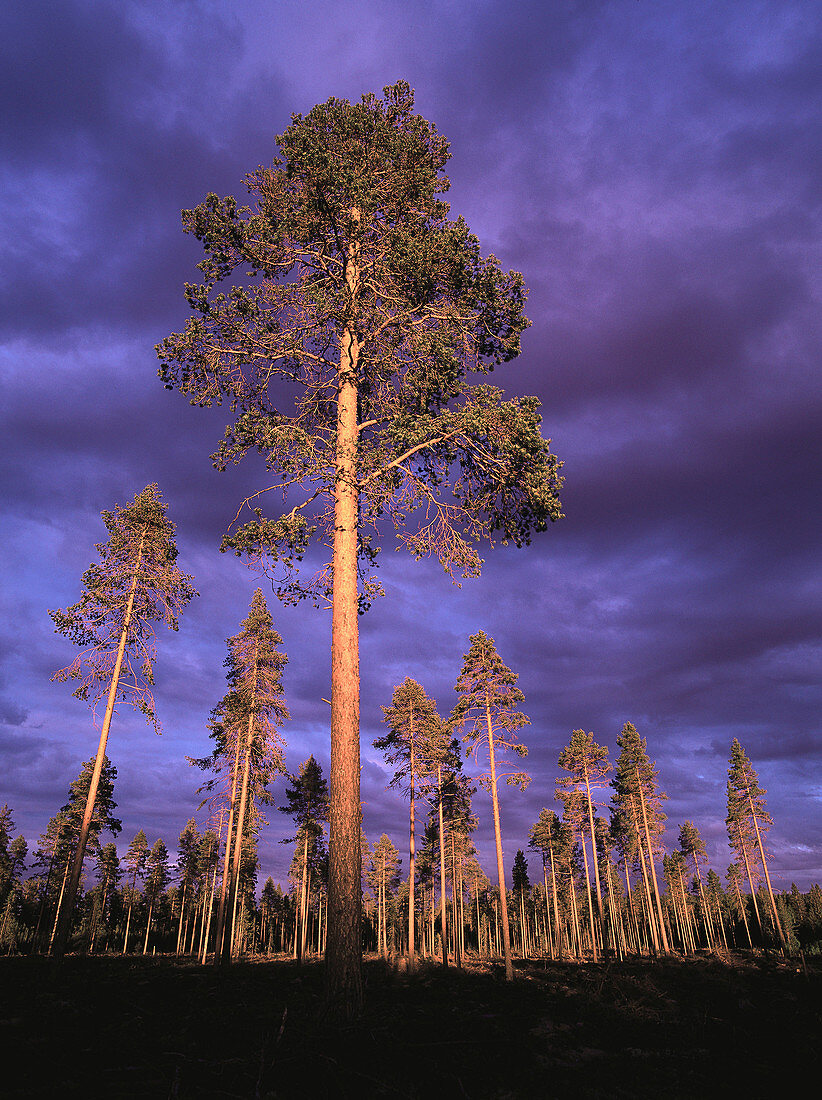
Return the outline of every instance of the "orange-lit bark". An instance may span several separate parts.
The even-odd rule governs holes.
[[[98,749],[71,871],[67,884],[65,902],[52,949],[58,959],[63,956],[69,935],[96,798],[105,758],[108,738],[133,610],[135,596],[145,537],[145,526],[141,536],[115,663],[112,675]]]
[[[496,772],[495,752],[490,705],[486,699],[486,717],[490,764],[491,781],[490,785],[492,800],[498,878],[500,894],[500,910],[506,980],[513,980],[513,968],[511,954],[510,934],[504,872]]]
[[[334,514],[332,626],[331,754],[329,781],[329,871],[326,964],[326,1009],[333,1018],[353,1019],[362,1011],[360,789],[358,595],[357,579],[358,505],[357,463],[358,459],[357,379],[359,345],[357,333],[347,326],[341,340],[337,404],[337,443]],[[360,278],[358,245],[349,246],[346,275],[352,302],[356,302]]]

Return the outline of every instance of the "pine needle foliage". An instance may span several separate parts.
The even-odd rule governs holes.
[[[174,525],[167,517],[167,507],[156,484],[151,484],[127,504],[101,513],[110,538],[96,547],[100,559],[83,573],[81,599],[69,608],[48,611],[58,632],[84,651],[69,665],[54,674],[53,681],[80,681],[73,694],[94,706],[109,689],[117,661],[118,646],[125,631],[124,669],[118,676],[117,700],[133,704],[159,732],[153,695],[156,640],[153,624],[161,621],[176,632],[180,613],[195,594],[191,578],[178,569]]]

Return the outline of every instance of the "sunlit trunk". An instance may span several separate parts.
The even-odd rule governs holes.
[[[654,893],[657,914],[659,918],[660,931],[663,949],[667,954],[669,949],[664,922],[662,918],[661,902],[649,828],[644,793],[637,769],[637,782],[640,798],[644,828],[647,844],[650,868],[653,881]]]
[[[752,799],[748,789],[748,796],[752,819],[753,819],[762,865],[765,876],[773,917],[774,924],[777,931],[780,943],[784,949],[786,945],[786,941],[779,918],[768,870],[767,863]]]
[[[228,963],[236,950],[235,929],[239,889],[243,837],[247,807],[254,728],[253,722],[254,716],[254,699],[252,695],[252,712],[249,716],[246,740],[240,801],[235,832],[233,862],[230,883],[230,902],[231,920],[229,933],[224,935],[221,956],[221,963]],[[256,646],[255,648],[254,674],[256,682]]]
[[[326,1008],[330,1016],[350,1020],[360,1015],[362,1006],[361,913],[361,831],[359,713],[358,593],[357,574],[358,523],[358,421],[357,417],[359,340],[355,329],[346,326],[341,339],[337,403],[337,433],[333,551],[331,735],[329,835],[328,928],[326,956]],[[352,303],[357,301],[360,280],[359,247],[354,241],[349,245],[346,267],[346,281]],[[351,220],[358,221],[359,213],[355,209]]]
[[[444,832],[442,801],[442,784],[441,765],[438,765],[438,810],[439,832],[440,862],[440,884],[441,906],[440,904],[442,958],[443,966],[447,968],[448,964],[448,947],[446,917],[446,890]]]
[[[581,827],[580,832],[580,844],[582,849],[585,873],[586,896],[587,898],[591,939],[592,954],[594,962],[598,961],[597,937],[593,912],[592,895],[590,883],[590,878],[584,834]]]
[[[215,962],[221,958],[225,931],[226,909],[228,893],[231,858],[231,847],[234,825],[236,801],[239,772],[239,763],[241,744],[241,739],[239,729],[235,734],[236,745],[232,776],[232,782],[226,840],[223,862],[223,869],[214,947]]]
[[[107,700],[107,704],[96,757],[70,876],[68,881],[63,915],[53,945],[53,953],[58,959],[63,957],[70,930],[95,803],[106,752],[107,741],[114,709],[119,681],[133,608],[146,531],[145,526],[142,531],[136,561]]]
[[[414,742],[414,714],[412,706],[410,716],[410,766],[409,770],[410,784],[410,824],[409,847],[409,877],[408,952],[409,968],[413,970],[415,962],[415,796],[414,775],[415,765]]]
[[[513,968],[511,954],[510,935],[506,895],[497,785],[496,778],[495,751],[490,704],[486,693],[486,718],[489,749],[491,779],[490,788],[492,800],[498,879],[500,892],[500,908],[505,966],[505,975],[507,980],[513,980]]]

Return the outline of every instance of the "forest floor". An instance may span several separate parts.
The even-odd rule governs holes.
[[[0,1095],[10,1098],[239,1098],[243,1100],[388,1097],[511,1100],[518,1098],[680,1098],[744,1096],[748,1100],[785,1093],[819,1079],[822,1027],[822,960],[756,956],[722,960],[710,957],[587,964],[517,961],[515,981],[506,983],[500,966],[471,964],[461,971],[423,964],[412,979],[400,967],[371,958],[364,963],[366,1010],[357,1025],[333,1026],[322,1022],[323,971],[320,963],[263,958],[235,964],[225,971],[169,957],[68,956],[56,975],[47,958],[0,957]]]

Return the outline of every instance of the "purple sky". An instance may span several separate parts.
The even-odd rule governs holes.
[[[371,841],[387,830],[406,858],[407,804],[385,788],[390,776],[372,745],[394,685],[410,674],[448,711],[470,633],[489,632],[526,695],[529,790],[501,792],[506,871],[542,807],[552,803],[558,755],[578,727],[612,748],[624,721],[634,721],[659,769],[673,846],[680,822],[692,818],[707,841],[711,865],[723,876],[730,859],[724,825],[727,761],[731,739],[739,737],[768,792],[775,886],[822,880],[822,466],[819,269],[822,256],[822,6],[813,0],[716,4],[715,0],[504,2],[500,0],[213,0],[32,0],[0,9],[1,358],[4,444],[0,696],[0,793],[32,847],[98,740],[87,709],[48,676],[75,656],[46,613],[78,599],[79,579],[105,534],[99,514],[156,480],[178,526],[181,562],[201,592],[174,634],[160,635],[157,674],[162,739],[125,707],[116,717],[109,742],[125,847],[139,827],[171,847],[197,803],[198,776],[183,758],[208,753],[207,714],[224,691],[225,638],[239,628],[259,578],[216,548],[242,497],[263,485],[254,461],[222,476],[210,468],[227,412],[194,409],[158,381],[154,344],[186,322],[183,282],[196,280],[200,245],[180,232],[180,212],[213,191],[243,197],[242,176],[274,155],[273,135],[328,96],[356,99],[402,77],[416,89],[416,106],[451,140],[451,206],[505,266],[524,272],[532,321],[521,358],[493,376],[509,393],[541,396],[545,428],[565,466],[564,519],[526,549],[490,552],[483,578],[454,589],[437,566],[383,553],[381,574],[388,594],[361,623],[364,826]],[[283,608],[269,601],[290,658],[284,682],[293,719],[285,731],[292,770],[313,751],[328,772],[329,614]],[[261,844],[262,875],[286,882],[290,822],[275,810]],[[492,871],[488,796],[475,795],[482,862]]]

